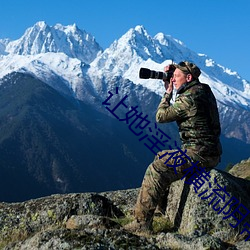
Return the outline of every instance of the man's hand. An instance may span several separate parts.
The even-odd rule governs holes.
[[[166,90],[166,93],[170,94],[173,90],[173,85],[172,78],[170,78],[170,82],[166,81],[168,80],[162,80],[164,81],[164,85]],[[170,65],[164,67],[164,72],[168,72],[170,68]]]

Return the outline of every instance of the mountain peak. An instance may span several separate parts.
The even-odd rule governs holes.
[[[146,30],[143,25],[138,25],[133,29],[139,33],[148,35]]]
[[[27,55],[34,55],[42,53],[53,52],[60,52],[64,53],[68,56],[73,58],[77,58],[82,61],[89,64],[96,56],[102,49],[91,34],[89,34],[83,30],[79,29],[76,24],[65,26],[58,24],[54,26],[49,26],[43,21],[38,21],[34,26],[27,29],[23,36],[19,39],[8,43],[6,47],[6,52],[10,54]]]
[[[54,26],[52,27],[56,30],[59,30],[63,32],[70,33],[77,33],[77,32],[86,34],[86,31],[82,30],[81,31],[75,23],[73,25],[69,25],[65,26],[59,23],[58,23]]]
[[[44,21],[37,21],[39,22],[35,23],[34,27],[40,27],[42,29],[46,28],[48,26],[46,22]]]
[[[132,28],[128,30],[128,32],[123,35],[122,38],[127,38],[128,40],[135,39],[139,37],[146,39],[152,40],[150,39],[152,39],[149,35],[144,27],[145,26],[139,25],[138,25],[134,28]]]
[[[181,41],[172,37],[172,36],[164,34],[161,32],[157,34],[154,37],[154,39],[158,40],[162,45],[168,45],[169,43],[173,43],[178,44],[184,47],[186,47],[184,43]]]

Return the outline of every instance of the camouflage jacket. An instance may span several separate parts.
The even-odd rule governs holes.
[[[176,121],[179,128],[180,137],[182,144],[182,148],[191,150],[196,154],[203,158],[210,157],[216,157],[221,155],[222,151],[219,137],[221,131],[219,117],[216,100],[210,88],[207,84],[201,83],[197,80],[184,84],[177,92],[176,99],[172,106],[170,105],[171,95],[165,93],[158,107],[156,115],[156,121],[160,123]]]

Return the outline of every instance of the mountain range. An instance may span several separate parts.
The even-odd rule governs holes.
[[[23,200],[53,193],[96,191],[111,190],[139,186],[147,165],[152,161],[154,155],[145,145],[144,141],[136,136],[126,120],[121,121],[129,111],[140,112],[155,127],[155,110],[164,91],[162,80],[140,79],[138,75],[140,67],[146,67],[160,72],[166,64],[188,60],[198,65],[202,72],[199,80],[210,85],[216,97],[219,109],[222,131],[223,157],[219,168],[224,168],[230,163],[235,163],[250,156],[250,83],[231,70],[218,64],[206,55],[197,53],[187,48],[184,43],[168,35],[159,32],[152,38],[143,26],[135,26],[104,51],[92,35],[78,28],[76,24],[65,26],[58,24],[51,26],[42,21],[26,30],[22,37],[14,41],[6,38],[0,40],[0,155],[0,185],[4,191],[0,196],[0,200],[9,201]],[[175,124],[157,125],[157,131],[162,131],[174,140],[179,142],[178,132]],[[125,101],[112,113],[111,107],[121,100]]]

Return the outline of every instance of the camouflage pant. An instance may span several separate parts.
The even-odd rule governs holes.
[[[149,166],[146,171],[142,184],[140,192],[138,196],[137,201],[134,212],[135,218],[139,221],[145,221],[149,222],[152,221],[155,209],[165,195],[167,189],[171,183],[182,178],[186,173],[182,171],[192,166],[190,161],[186,160],[184,164],[176,168],[170,166],[176,163],[174,157],[170,158],[171,153],[178,151],[176,150],[165,150],[158,153],[154,160]],[[213,168],[219,163],[220,157],[207,157],[206,159],[200,158],[198,166],[202,167]],[[193,152],[186,151],[188,156],[193,155]],[[179,152],[174,154],[175,157],[183,154]],[[174,169],[176,169],[177,174],[176,174]],[[166,164],[170,165],[169,167]]]

